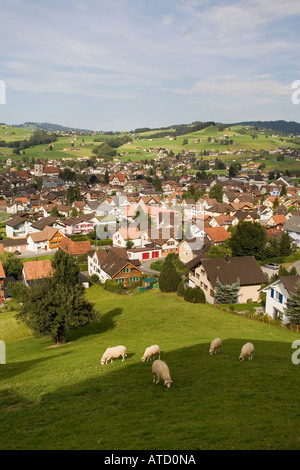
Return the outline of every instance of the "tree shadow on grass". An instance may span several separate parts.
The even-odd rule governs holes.
[[[46,357],[42,357],[37,359],[26,361],[14,362],[10,362],[8,358],[6,364],[0,365],[0,380],[8,380],[13,377],[19,374],[22,374],[35,367],[35,365],[52,360],[57,359],[57,354],[55,355]],[[66,356],[72,354],[69,352],[64,352],[59,355],[62,356]]]
[[[14,426],[19,426],[18,431],[23,437],[22,447],[37,446],[44,449],[100,449],[104,450],[123,449],[238,449],[297,448],[299,434],[295,433],[300,414],[295,413],[299,404],[299,370],[291,361],[291,344],[275,341],[252,340],[255,347],[253,360],[239,362],[240,349],[249,339],[229,338],[223,342],[221,352],[212,356],[208,354],[210,343],[204,342],[172,350],[165,350],[163,360],[168,364],[173,382],[171,388],[167,389],[160,380],[159,385],[153,384],[152,363],[142,363],[139,358],[142,349],[137,338],[137,347],[123,362],[116,360],[106,366],[96,365],[92,375],[79,382],[59,387],[53,392],[45,394],[36,408],[31,407],[30,415],[26,416],[17,408],[5,426],[5,431],[10,434],[4,438],[12,445],[18,445],[14,432]],[[57,422],[64,423],[57,433]],[[30,433],[25,434],[30,425]]]
[[[82,337],[104,333],[111,330],[116,326],[116,322],[115,317],[116,317],[122,314],[122,308],[116,308],[103,315],[100,314],[100,318],[99,321],[93,322],[83,327],[68,332],[67,337],[67,341],[74,341]]]

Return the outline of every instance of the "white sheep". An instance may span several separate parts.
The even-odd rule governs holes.
[[[216,338],[211,342],[209,352],[210,355],[215,354],[220,351],[221,345],[222,347],[222,342],[221,338]]]
[[[147,348],[146,349],[142,358],[142,362],[144,362],[153,359],[157,353],[160,360],[160,349],[158,345],[153,345]]]
[[[248,342],[242,347],[241,352],[239,358],[240,361],[243,361],[246,356],[248,356],[248,360],[252,359],[253,358],[254,346],[252,343]]]
[[[125,346],[120,345],[115,347],[107,348],[103,355],[101,359],[101,365],[107,364],[107,363],[110,359],[112,364],[113,360],[114,359],[115,359],[121,356],[122,356],[122,362],[124,362],[125,358],[127,355],[127,350]]]
[[[153,383],[155,382],[155,378],[157,378],[156,383],[157,385],[159,382],[161,378],[168,389],[169,388],[170,388],[172,382],[169,369],[167,365],[164,361],[159,360],[155,360],[152,365]]]

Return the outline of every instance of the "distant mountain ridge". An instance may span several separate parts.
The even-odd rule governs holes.
[[[276,121],[247,121],[232,123],[208,122],[195,121],[195,122],[188,124],[173,125],[161,127],[150,128],[148,127],[138,128],[130,132],[140,133],[140,132],[164,130],[167,132],[170,129],[175,130],[178,135],[181,135],[199,130],[210,125],[219,125],[225,128],[238,125],[243,126],[252,126],[272,130],[286,134],[300,135],[300,123],[293,121],[278,120]],[[82,129],[63,126],[56,124],[44,122],[43,123],[33,122],[27,122],[18,125],[14,125],[14,127],[28,129],[43,130],[51,132],[72,132],[91,133],[96,131],[87,129]]]
[[[275,121],[250,121],[234,123],[226,126],[227,127],[231,125],[232,126],[237,125],[248,126],[252,126],[260,128],[264,128],[287,134],[291,134],[298,135],[300,134],[300,123],[294,122],[296,121],[290,121],[279,120]]]
[[[22,128],[39,130],[43,130],[51,132],[76,132],[89,133],[94,132],[93,130],[85,129],[81,129],[69,127],[67,127],[56,124],[44,122],[43,123],[33,122],[27,122],[18,125],[14,125],[14,127],[18,128]]]

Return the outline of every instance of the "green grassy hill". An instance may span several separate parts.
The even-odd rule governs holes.
[[[175,295],[153,291],[131,296],[119,296],[103,290],[100,286],[94,285],[87,292],[88,298],[95,302],[102,315],[101,322],[72,332],[66,338],[70,343],[58,348],[48,348],[52,344],[49,338],[32,338],[23,330],[23,340],[11,313],[0,313],[0,332],[6,323],[7,365],[0,365],[0,399],[1,449],[129,449],[181,450],[192,449],[300,449],[300,438],[298,430],[299,414],[299,367],[291,363],[291,342],[298,337],[295,333],[219,310],[210,305],[190,304]],[[142,363],[141,358],[146,347],[156,343],[160,345],[163,359],[169,366],[173,382],[171,389],[152,383],[151,363]],[[128,356],[123,364],[120,359],[105,366],[100,366],[100,359],[105,348],[120,344],[127,346]],[[248,341],[254,342],[255,350],[253,361],[238,361],[241,346]],[[222,352],[211,357],[208,353],[210,341],[220,335],[223,340]],[[11,334],[7,328],[10,322],[16,328]]]
[[[185,150],[193,150],[197,153],[208,151],[215,153],[228,151],[235,152],[242,150],[258,152],[262,150],[273,150],[277,147],[288,146],[292,148],[299,148],[299,144],[286,141],[286,137],[273,131],[267,130],[254,131],[257,138],[253,139],[253,131],[251,126],[243,127],[239,125],[230,127],[220,131],[220,127],[212,125],[201,130],[176,137],[174,133],[174,127],[167,130],[148,131],[133,137],[132,143],[123,145],[117,149],[120,154],[120,161],[152,159],[156,156],[159,149],[164,148],[171,150],[176,154]],[[90,157],[94,155],[92,151],[101,142],[94,142],[95,136],[86,135],[80,136],[59,136],[57,142],[53,142],[53,151],[47,151],[48,145],[38,145],[25,150],[25,154],[30,157],[51,159],[76,158],[85,156]],[[0,138],[7,141],[28,139],[32,134],[31,130],[13,127],[5,128],[0,125]],[[21,159],[22,155],[17,156],[12,154],[12,149],[0,149],[0,153],[12,155],[14,159]],[[166,136],[151,138],[151,133],[161,134],[168,132]],[[226,142],[226,134],[229,141],[233,140],[232,144],[222,144],[221,140]],[[223,159],[230,161],[234,156],[228,156],[224,155]],[[293,169],[296,163],[292,161],[288,168]],[[112,136],[101,134],[102,138],[108,138]],[[188,139],[188,143],[183,145],[184,139]],[[6,159],[5,154],[1,159]]]

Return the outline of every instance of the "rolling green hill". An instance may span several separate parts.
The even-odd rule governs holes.
[[[179,154],[185,151],[192,151],[198,159],[205,152],[210,154],[207,158],[220,154],[222,159],[229,162],[237,158],[241,159],[236,152],[243,151],[250,155],[265,151],[273,151],[280,147],[289,147],[293,149],[300,149],[300,139],[291,138],[281,133],[266,129],[255,129],[251,126],[236,125],[232,126],[216,125],[210,125],[191,133],[181,134],[184,130],[188,131],[196,127],[189,125],[181,125],[179,130],[174,126],[167,129],[148,130],[140,133],[131,135],[132,141],[117,148],[117,153],[121,162],[140,160],[152,160],[161,148]],[[95,156],[93,149],[100,145],[96,140],[100,136],[86,135],[59,135],[56,142],[53,142],[51,152],[48,145],[37,145],[27,148],[23,151],[28,157],[54,159],[89,157]],[[34,131],[21,128],[1,126],[0,128],[0,139],[9,142],[19,140],[28,140]],[[0,152],[0,161],[12,156],[16,160],[20,160],[24,154],[14,155],[11,148],[1,147]],[[296,170],[298,165],[296,160],[284,161],[287,170]],[[266,168],[274,169],[273,156],[265,160]],[[109,139],[111,135],[100,134],[102,139]],[[155,131],[155,138],[152,137]]]
[[[115,450],[152,449],[159,450],[234,449],[300,449],[298,426],[299,366],[291,363],[291,342],[298,338],[297,334],[260,322],[218,310],[211,305],[186,303],[174,294],[163,294],[157,290],[131,296],[119,296],[103,290],[100,286],[94,285],[87,292],[88,298],[95,302],[102,315],[100,322],[69,333],[66,346],[51,348],[50,338],[35,338],[28,336],[28,331],[18,332],[12,312],[0,313],[0,330],[4,331],[3,322],[16,328],[11,334],[6,327],[7,365],[0,365],[0,399],[1,449],[96,449]],[[142,363],[141,358],[146,347],[156,343],[160,345],[162,356],[169,366],[173,382],[171,389],[152,383],[151,363]],[[119,344],[127,346],[128,356],[123,364],[119,359],[105,366],[100,366],[100,359],[105,348]],[[247,341],[253,341],[255,348],[253,361],[239,362],[240,347]],[[223,337],[223,349],[218,355],[208,355],[210,341],[217,336]]]

